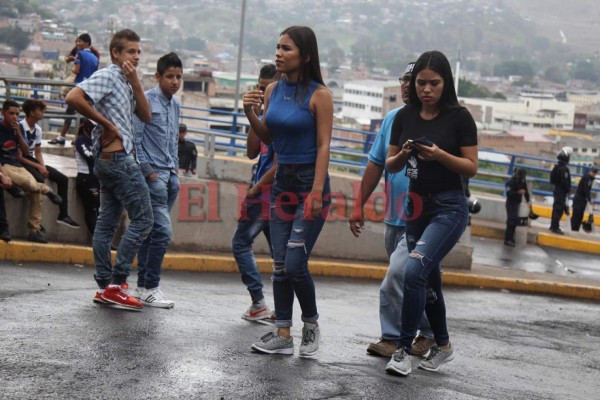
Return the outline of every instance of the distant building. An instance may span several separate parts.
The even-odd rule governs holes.
[[[504,131],[514,129],[537,129],[541,130],[556,129],[572,130],[575,119],[575,104],[556,100],[552,95],[541,96],[537,95],[522,95],[517,101],[510,101],[493,99],[461,98],[460,100],[469,110],[480,127],[486,129]]]
[[[343,87],[343,102],[341,114],[343,122],[347,123],[358,122],[362,125],[369,125],[371,120],[383,118],[387,112],[403,104],[401,97],[400,85],[397,80],[382,81],[376,80],[360,80],[345,83]]]

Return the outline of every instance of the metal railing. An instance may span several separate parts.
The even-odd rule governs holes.
[[[220,152],[231,156],[240,155],[245,157],[247,132],[250,125],[243,113],[201,107],[181,106],[180,121],[186,123],[190,135],[189,140],[203,146],[205,156],[211,157]],[[527,172],[527,179],[531,194],[543,197],[552,196],[552,186],[549,181],[550,171],[557,160],[516,153],[498,152],[492,149],[480,149],[480,151],[506,157],[506,161],[496,161],[481,159],[478,174],[470,180],[470,186],[494,193],[504,194],[506,181],[510,178],[516,168],[524,168]],[[377,133],[334,125],[332,139],[330,164],[336,169],[347,172],[362,174],[367,164],[369,150]],[[81,118],[77,115],[72,116],[64,114],[65,103],[56,87],[74,86],[74,84],[55,80],[0,77],[0,98],[12,98],[18,101],[31,97],[43,99],[54,107],[46,115],[46,119],[59,118]],[[572,195],[580,177],[587,172],[584,166],[570,165],[573,180]],[[592,188],[593,192],[597,194],[600,189]]]

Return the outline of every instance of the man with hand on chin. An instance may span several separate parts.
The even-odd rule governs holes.
[[[151,122],[151,110],[136,70],[140,59],[140,37],[133,30],[125,29],[113,34],[109,47],[112,64],[96,72],[88,79],[78,84],[67,96],[66,102],[82,115],[98,124],[92,133],[93,151],[96,157],[95,171],[101,186],[100,201],[101,205],[93,239],[93,248],[96,267],[95,279],[99,288],[94,297],[94,302],[126,309],[141,309],[144,305],[128,293],[127,279],[130,274],[132,263],[140,247],[150,232],[154,221],[148,187],[134,154],[134,134],[132,116],[134,112],[143,123]],[[111,264],[111,242],[120,220],[124,207],[131,221],[121,239],[114,268]]]

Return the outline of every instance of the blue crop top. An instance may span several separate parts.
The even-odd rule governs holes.
[[[309,105],[311,97],[320,84],[311,80],[307,92],[304,96],[300,87],[295,95],[296,83],[288,83],[284,80],[279,80],[272,92],[265,118],[265,122],[271,134],[273,141],[273,146],[278,158],[278,162],[282,164],[294,164],[315,163],[317,154],[316,129],[316,117],[311,113]]]

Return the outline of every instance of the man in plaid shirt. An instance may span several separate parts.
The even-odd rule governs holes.
[[[131,271],[132,263],[139,248],[148,235],[153,225],[153,216],[148,187],[135,156],[134,142],[133,117],[134,112],[142,122],[150,122],[151,111],[136,70],[140,59],[140,38],[133,30],[125,29],[114,34],[109,45],[112,64],[96,72],[88,79],[78,84],[67,96],[66,102],[82,115],[98,124],[92,133],[96,160],[94,169],[101,186],[99,215],[93,238],[93,249],[96,268],[95,279],[99,287],[93,302],[128,309],[141,309],[144,305],[129,294],[126,281]],[[114,269],[111,265],[111,242],[120,220],[124,207],[131,221],[120,241]]]

